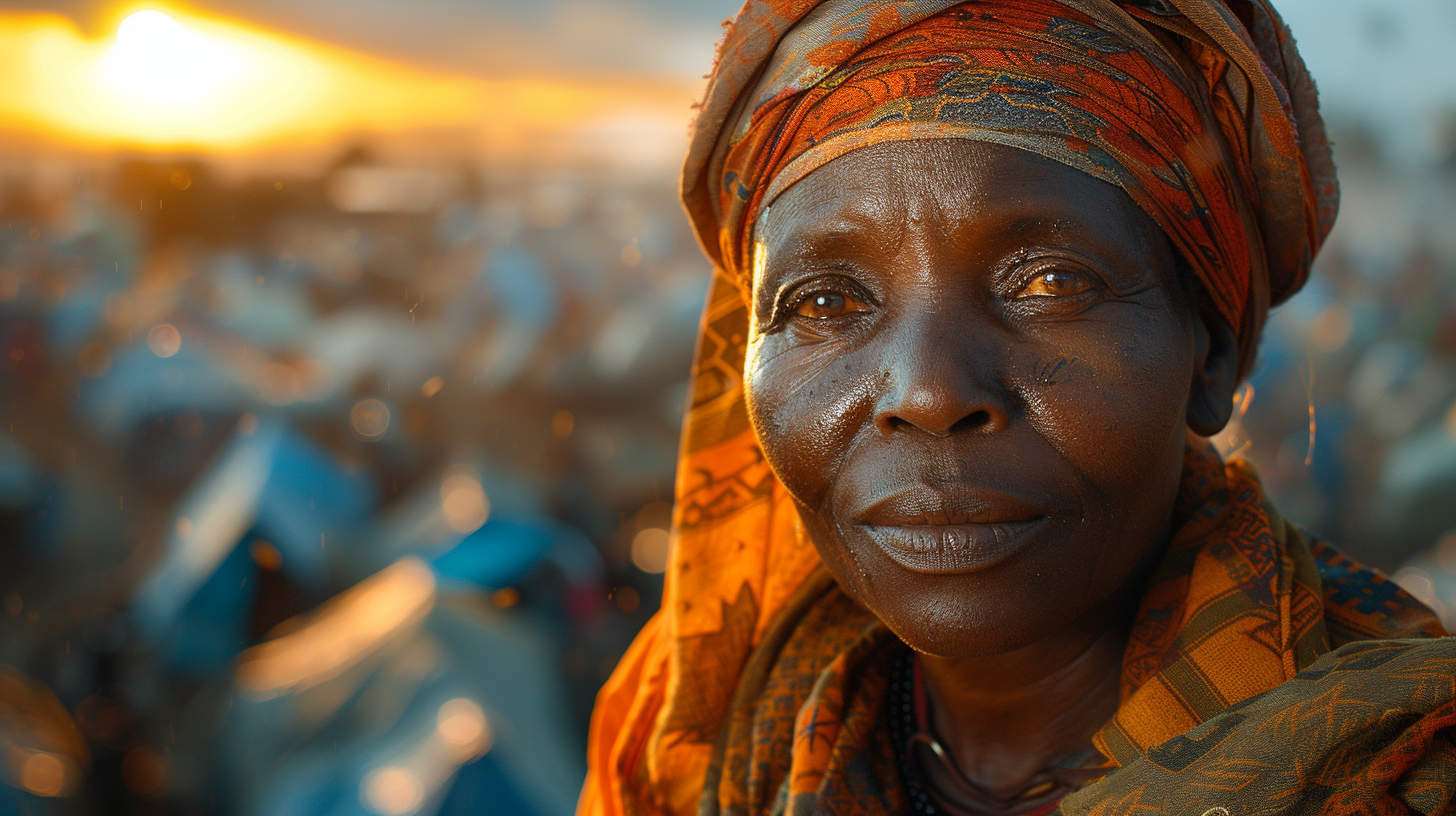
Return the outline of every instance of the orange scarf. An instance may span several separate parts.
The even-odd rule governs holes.
[[[749,426],[741,382],[748,323],[743,291],[757,216],[787,185],[849,149],[897,138],[975,138],[1032,150],[1119,185],[1162,226],[1197,272],[1211,301],[1237,331],[1246,370],[1269,306],[1297,291],[1334,216],[1338,193],[1313,90],[1288,32],[1265,0],[751,0],[728,30],[695,129],[683,178],[683,197],[700,242],[717,268],[701,326],[678,474],[672,549],[662,605],[601,691],[594,715],[580,816],[678,816],[819,810],[847,814],[904,812],[903,794],[881,712],[898,639],[839,591],[804,535],[792,502],[769,468]],[[1440,634],[1435,617],[1387,580],[1306,539],[1266,506],[1252,473],[1191,444],[1180,494],[1178,532],[1146,592],[1124,660],[1122,707],[1097,737],[1098,748],[1121,770],[1072,798],[1118,783],[1113,801],[1139,801],[1132,770],[1192,727],[1225,722],[1220,711],[1282,686],[1333,646],[1360,639]],[[1396,762],[1380,779],[1402,778]]]
[[[841,594],[805,537],[792,502],[763,459],[744,413],[741,389],[742,344],[748,327],[738,285],[719,275],[704,316],[695,372],[695,408],[689,414],[678,481],[674,541],[662,608],[644,629],[598,697],[589,744],[589,772],[579,816],[687,816],[698,813],[765,814],[801,796],[835,813],[905,812],[882,710],[894,651],[906,648],[872,615]],[[1223,464],[1207,444],[1191,440],[1175,514],[1178,530],[1146,590],[1124,658],[1121,706],[1095,742],[1112,763],[1125,765],[1242,701],[1279,687],[1332,648],[1368,638],[1430,637],[1444,634],[1432,613],[1389,581],[1302,534],[1267,505],[1254,474],[1242,462]],[[878,797],[865,798],[867,779]]]
[[[1264,0],[751,0],[728,29],[695,126],[682,181],[683,199],[700,242],[714,264],[743,285],[750,279],[754,225],[761,214],[788,186],[845,152],[887,141],[954,138],[994,142],[1037,153],[1120,187],[1162,228],[1199,277],[1209,299],[1238,334],[1244,374],[1248,372],[1268,308],[1298,291],[1335,216],[1339,190],[1313,87],[1286,26]]]

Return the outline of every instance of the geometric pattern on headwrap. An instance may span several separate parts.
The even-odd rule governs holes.
[[[1231,310],[1247,364],[1267,307],[1297,290],[1334,216],[1336,189],[1312,88],[1282,22],[1265,3],[1206,0],[963,2],[943,0],[750,0],[727,30],[696,124],[683,179],[683,198],[699,240],[715,266],[694,360],[692,403],[685,420],[678,473],[672,545],[661,608],[640,634],[597,699],[580,813],[605,816],[687,816],[698,812],[709,773],[719,773],[725,803],[733,799],[735,769],[767,773],[771,768],[734,752],[751,743],[771,752],[789,738],[796,768],[818,768],[789,787],[800,793],[824,772],[821,795],[848,779],[836,771],[852,754],[819,756],[832,721],[840,743],[863,735],[853,724],[871,721],[870,709],[836,708],[834,688],[813,688],[822,705],[773,711],[790,736],[749,723],[745,744],[729,745],[732,717],[752,700],[736,700],[755,670],[750,658],[778,636],[787,612],[822,573],[817,554],[802,533],[794,504],[767,464],[749,425],[743,393],[743,362],[749,324],[743,281],[753,219],[784,167],[813,152],[813,145],[794,156],[785,149],[797,134],[787,126],[770,138],[754,128],[784,120],[811,94],[832,95],[825,81],[847,86],[876,72],[883,78],[900,76],[881,59],[867,60],[862,73],[840,69],[896,36],[907,47],[917,25],[954,8],[1013,11],[1056,8],[1061,28],[1046,27],[1036,36],[1064,38],[1085,70],[1105,73],[1117,59],[1161,67],[1138,80],[1198,114],[1177,126],[1212,137],[1201,155],[1218,155],[1220,167],[1189,166],[1171,176],[1155,165],[1130,169],[1120,161],[1137,153],[1095,132],[1118,117],[1066,103],[1077,95],[1049,96],[1066,127],[1080,127],[1083,169],[1127,188],[1169,179],[1214,177],[1228,181],[1241,215],[1213,218],[1220,230],[1235,225],[1250,263],[1239,282],[1235,246],[1198,248],[1223,264],[1195,267],[1221,309]],[[768,162],[729,161],[751,155],[743,143],[782,150]],[[966,120],[920,119],[908,124],[941,126],[968,135]],[[1342,618],[1328,596],[1323,613],[1327,624]],[[1164,215],[1130,192],[1174,236]],[[1188,207],[1197,222],[1211,204]],[[1187,148],[1164,147],[1163,155],[1188,155]],[[861,691],[885,680],[870,672]],[[1028,149],[1033,128],[1016,132]],[[1028,79],[1003,70],[1005,82]],[[850,142],[865,130],[837,134]],[[875,634],[862,647],[877,650]],[[1198,255],[1178,243],[1192,263]],[[1287,677],[1281,663],[1274,683]]]
[[[1246,812],[1305,813],[1299,803],[1330,800],[1383,802],[1366,813],[1406,812],[1395,803],[1432,800],[1431,815],[1454,800],[1452,723],[1456,694],[1449,667],[1453,649],[1437,647],[1436,663],[1384,680],[1372,673],[1356,687],[1330,675],[1332,698],[1323,692],[1321,675],[1308,673],[1332,647],[1365,639],[1441,637],[1444,633],[1433,614],[1396,585],[1299,532],[1266,504],[1254,474],[1240,463],[1223,464],[1207,443],[1191,437],[1174,512],[1175,533],[1142,598],[1122,664],[1122,702],[1095,742],[1110,763],[1108,777],[1067,800],[1068,812],[1128,816],[1143,812],[1208,812],[1148,809],[1148,801],[1178,801],[1180,779],[1160,779],[1159,768],[1203,767],[1183,781],[1214,797],[1235,776],[1294,805]],[[832,812],[844,816],[889,816],[909,811],[884,713],[892,657],[904,648],[873,615],[846,597],[815,558],[793,561],[793,552],[808,553],[777,487],[745,504],[733,477],[698,480],[698,497],[731,496],[725,514],[679,529],[665,602],[602,689],[593,718],[588,777],[579,816],[771,816]],[[1248,720],[1237,706],[1280,689],[1269,702],[1280,718]],[[1242,748],[1191,730],[1208,723],[1241,735]],[[1279,761],[1255,768],[1238,760],[1257,753]],[[1355,754],[1341,750],[1343,740],[1357,737]],[[1216,805],[1260,804],[1235,796]],[[1432,694],[1412,695],[1412,683]]]
[[[859,147],[902,139],[967,138],[998,142],[1039,153],[1122,187],[1168,234],[1201,279],[1210,299],[1239,335],[1243,372],[1249,369],[1267,309],[1299,289],[1334,216],[1339,195],[1313,87],[1284,24],[1264,2],[1059,0],[907,0],[750,3],[727,34],[694,132],[682,183],[684,200],[701,244],[717,266],[742,284],[747,281],[754,223],[775,196],[820,165]]]

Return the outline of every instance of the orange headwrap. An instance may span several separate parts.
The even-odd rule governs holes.
[[[722,271],[746,284],[755,221],[780,193],[813,170],[855,148],[893,140],[967,138],[1024,148],[1120,186],[1162,227],[1196,271],[1213,303],[1239,335],[1244,373],[1249,368],[1267,310],[1299,289],[1335,216],[1338,189],[1313,87],[1286,27],[1264,0],[1138,0],[1040,0],[987,2],[830,0],[826,2],[749,2],[723,44],[694,135],[683,179],[683,197],[701,244]]]
[[[849,756],[840,747],[864,744],[875,692],[867,686],[853,696],[825,678],[876,678],[870,653],[888,643],[883,627],[836,599],[787,493],[769,468],[749,426],[742,383],[748,320],[744,297],[754,222],[774,197],[815,168],[857,147],[894,139],[967,138],[994,141],[1038,152],[1118,185],[1157,220],[1192,264],[1215,305],[1238,331],[1247,368],[1268,306],[1297,291],[1334,216],[1337,190],[1312,87],[1283,23],[1263,0],[809,0],[750,0],[728,30],[698,119],[683,179],[683,196],[698,237],[717,269],[701,326],[678,474],[672,550],[661,609],[636,640],[597,699],[581,813],[590,816],[688,816],[732,797],[774,801],[778,776],[793,767],[792,792],[818,789]],[[1133,671],[1177,663],[1179,626],[1213,596],[1248,598],[1233,617],[1216,621],[1231,643],[1209,652],[1240,657],[1215,673],[1230,680],[1228,701],[1277,685],[1328,644],[1322,633],[1334,618],[1369,619],[1368,635],[1416,629],[1407,599],[1357,614],[1319,607],[1319,582],[1306,546],[1273,543],[1284,522],[1261,515],[1258,486],[1234,469],[1240,490],[1230,491],[1215,463],[1199,497],[1225,508],[1235,495],[1240,515],[1222,511],[1209,530],[1189,532],[1187,563],[1206,564],[1207,584],[1178,571],[1150,595],[1168,626],[1129,647]],[[1136,746],[1180,732],[1201,718],[1169,704],[1171,714],[1131,719],[1147,730],[1121,742]],[[1129,677],[1141,689],[1146,711],[1165,709],[1146,673]],[[759,693],[770,669],[795,688],[781,699]],[[1295,551],[1307,569],[1295,578]]]

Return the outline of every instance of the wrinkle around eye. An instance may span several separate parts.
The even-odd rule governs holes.
[[[821,387],[820,375],[842,359],[842,352],[832,343],[801,343],[783,334],[760,336],[751,351],[745,374],[747,381],[752,382],[764,377],[780,381],[783,387],[782,397],[790,397]],[[795,373],[791,376],[786,376],[790,371]]]
[[[835,271],[828,274],[810,274],[781,285],[774,297],[769,321],[762,333],[768,334],[775,333],[791,325],[829,323],[871,311],[879,305],[878,299],[864,284],[842,272]],[[818,316],[804,314],[802,310],[816,295],[842,298],[845,311],[839,314]]]

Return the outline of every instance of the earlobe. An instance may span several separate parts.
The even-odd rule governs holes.
[[[1201,310],[1195,325],[1195,344],[1194,367],[1187,411],[1187,425],[1200,436],[1211,437],[1223,430],[1232,415],[1232,398],[1236,388],[1239,353],[1236,334],[1231,326],[1218,315]]]

